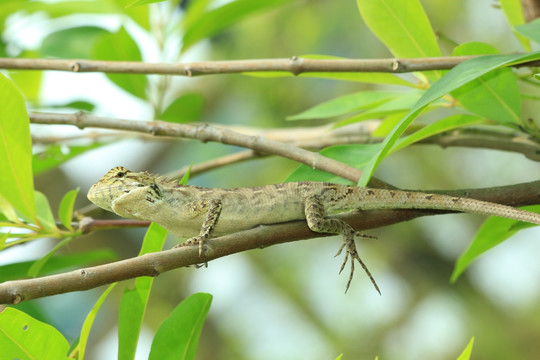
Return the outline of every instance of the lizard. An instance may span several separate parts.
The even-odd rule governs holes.
[[[346,287],[346,293],[353,279],[355,259],[361,265],[375,288],[381,294],[378,285],[357,252],[354,238],[371,237],[358,232],[343,220],[331,216],[335,214],[354,210],[417,209],[444,210],[503,217],[540,225],[540,214],[527,211],[504,205],[468,198],[411,191],[372,188],[329,183],[305,181],[244,188],[211,188],[183,185],[174,180],[145,172],[133,172],[121,166],[113,168],[91,187],[87,195],[89,200],[100,208],[113,212],[122,217],[155,222],[176,236],[189,239],[179,246],[198,244],[200,257],[205,247],[205,242],[213,236],[219,236],[253,228],[259,225],[280,223],[304,219],[311,230],[318,233],[342,234],[343,242],[336,256],[345,249],[345,258],[340,269],[340,274],[349,261],[351,270]]]

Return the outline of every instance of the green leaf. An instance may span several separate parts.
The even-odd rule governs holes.
[[[388,101],[398,96],[403,93],[398,92],[382,91],[362,91],[338,97],[324,102],[317,105],[298,114],[287,117],[287,120],[323,119],[346,114],[351,112],[369,108]]]
[[[16,223],[20,223],[20,221],[12,205],[1,195],[0,196],[0,214],[2,214],[8,221]]]
[[[82,26],[80,27],[74,27],[54,32],[44,38],[40,50],[41,54],[46,57],[51,57],[69,59],[91,59],[94,46],[101,37],[109,33],[103,28],[92,26]]]
[[[472,241],[469,247],[458,259],[451,277],[451,283],[454,283],[467,267],[480,255],[509,238],[522,228],[535,226],[534,224],[522,223],[511,219],[496,217],[489,217],[480,228],[475,237]],[[540,205],[524,207],[524,209],[535,212],[540,212]],[[520,226],[515,225],[520,224]]]
[[[360,168],[368,162],[379,149],[379,145],[368,145],[364,144],[356,145],[338,145],[329,147],[324,149],[319,152],[322,155],[342,162],[354,167]],[[328,182],[346,184],[351,184],[350,181],[324,171],[318,170],[304,164],[300,164],[285,180],[285,182],[302,181],[311,181]]]
[[[37,219],[39,223],[43,228],[47,230],[56,232],[57,229],[53,213],[50,207],[47,197],[42,193],[38,191],[35,191],[36,208],[37,214]]]
[[[4,248],[6,241],[9,238],[10,234],[9,232],[5,233],[0,233],[0,250]]]
[[[95,143],[90,145],[78,146],[50,145],[45,150],[35,154],[32,157],[32,169],[35,176],[49,170],[57,167],[61,164],[83,153],[100,147],[107,144],[103,143]]]
[[[500,68],[478,78],[459,88],[451,93],[466,109],[476,114],[503,124],[513,123],[514,124],[521,124],[521,98],[516,75],[508,68]],[[497,54],[497,50],[486,43],[472,42],[458,46],[454,51],[454,56],[475,55],[482,55]]]
[[[408,111],[418,100],[422,96],[424,92],[420,91],[414,91],[402,92],[398,96],[371,108],[362,113],[340,121],[336,125],[336,127],[347,125],[361,121],[383,117],[397,113],[402,113]],[[430,105],[433,106],[435,102]]]
[[[485,123],[485,120],[479,117],[471,115],[465,115],[457,114],[437,121],[406,137],[399,140],[396,145],[392,148],[391,153],[401,149],[414,143],[434,135],[461,127]]]
[[[471,355],[474,342],[474,338],[473,336],[467,346],[462,353],[457,359],[458,360],[469,360]]]
[[[83,324],[81,331],[79,342],[79,353],[78,360],[84,360],[86,348],[87,343],[89,334],[94,321],[97,314],[104,301],[112,290],[113,290],[117,283],[112,283],[114,284],[109,285],[96,302],[87,316]]]
[[[30,359],[57,360],[66,358],[69,347],[69,343],[60,332],[50,325],[37,320],[23,312],[11,307],[6,307],[0,314],[0,347],[3,359],[18,359],[23,360]]]
[[[34,104],[38,104],[43,75],[43,71],[37,70],[30,70],[9,70],[9,76],[15,83],[18,89],[23,93],[26,100]],[[24,51],[18,56],[21,58],[41,58],[43,55],[34,51]]]
[[[182,26],[184,30],[191,28],[204,14],[207,10],[209,4],[214,0],[195,0],[187,2],[187,9],[184,17],[182,21]]]
[[[201,40],[214,35],[240,21],[246,17],[255,13],[264,11],[274,7],[280,6],[292,0],[268,0],[264,1],[242,0],[237,0],[229,3],[222,6],[200,14],[198,18],[191,17],[189,27],[184,29],[186,30],[183,40],[182,52],[184,52],[192,46]]]
[[[64,195],[60,203],[58,212],[60,220],[65,227],[70,230],[73,230],[71,223],[73,215],[73,210],[75,201],[80,188],[76,188],[78,189],[71,190]]]
[[[514,29],[520,34],[536,42],[536,43],[540,43],[540,18],[538,18],[528,23],[523,25],[515,26]]]
[[[96,250],[78,254],[60,255],[52,258],[42,267],[41,272],[42,275],[49,274],[71,268],[84,266],[101,262],[108,262],[117,260],[117,256],[110,250]],[[30,267],[36,262],[32,261],[27,261],[0,266],[0,282],[23,278],[27,277]]]
[[[151,30],[149,15],[149,7],[147,6],[128,7],[129,4],[133,2],[133,0],[113,0],[118,6],[119,12],[125,14],[134,21],[140,26],[144,29],[150,32]],[[175,3],[170,5],[174,7],[178,3],[174,2]]]
[[[122,299],[119,312],[119,321],[118,330],[119,342],[118,359],[134,359],[139,335],[146,309],[153,281],[153,277],[138,277],[135,281],[135,285],[134,289],[125,289]],[[167,231],[159,225],[152,223],[148,229],[139,256],[148,253],[161,251],[165,242],[167,235]]]
[[[179,179],[178,183],[183,185],[187,185],[188,183],[189,178],[191,173],[192,165],[193,167],[193,162],[191,162],[189,167],[185,174],[183,175],[181,179]]]
[[[108,33],[101,36],[96,43],[94,47],[94,58],[99,60],[120,61],[142,61],[141,53],[137,45],[133,39],[122,26],[117,33]],[[126,74],[106,74],[107,77],[117,85],[126,91],[139,98],[146,100],[146,88],[148,81],[146,75]]]
[[[522,3],[520,0],[500,0],[499,3],[509,23],[513,27],[523,24],[525,24],[525,20]],[[514,33],[526,51],[531,51],[531,46],[529,41],[524,37],[518,33],[516,33],[516,29],[513,28]]]
[[[1,111],[0,122],[0,163],[0,194],[18,211],[29,219],[34,219],[36,213],[33,189],[33,182],[31,164],[31,143],[29,121],[23,97],[13,83],[0,73],[0,107]]]
[[[426,107],[431,103],[446,94],[491,71],[502,67],[535,60],[540,59],[540,51],[527,54],[516,54],[484,56],[472,59],[460,64],[451,70],[435,83],[425,93],[401,121],[386,138],[382,144],[379,152],[363,169],[363,175],[358,185],[365,186],[371,177],[377,167],[407,128],[422,111]]]
[[[435,36],[423,7],[418,0],[357,0],[357,4],[362,17],[372,32],[382,41],[395,57],[432,57],[441,55]],[[425,73],[427,77],[434,80],[441,76],[441,71]]]
[[[128,7],[134,7],[151,4],[154,3],[163,2],[167,0],[137,0],[125,6]]]
[[[40,259],[34,262],[28,271],[27,276],[32,278],[37,277],[40,272],[43,268],[44,266],[60,248],[70,242],[73,239],[70,237],[64,239],[58,243],[44,256]]]
[[[171,314],[161,325],[158,329],[152,343],[149,360],[161,360],[174,359],[189,360],[194,358],[199,337],[212,300],[212,295],[204,293],[195,293],[180,303]]]
[[[159,117],[162,120],[177,123],[185,123],[199,120],[202,114],[204,103],[204,97],[200,94],[195,93],[191,94],[187,94],[175,99]]]

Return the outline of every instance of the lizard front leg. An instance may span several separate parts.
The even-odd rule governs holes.
[[[189,239],[183,243],[175,246],[174,248],[191,244],[199,244],[199,256],[202,254],[204,243],[207,239],[209,239],[219,218],[221,212],[222,206],[221,200],[215,199],[209,200],[202,200],[189,203],[188,210],[191,216],[195,217],[205,215],[201,228],[200,233],[196,236]]]
[[[315,194],[306,198],[304,202],[304,210],[308,226],[313,231],[321,233],[326,233],[341,234],[343,237],[343,242],[336,256],[340,255],[343,249],[346,248],[345,258],[339,273],[341,273],[350,257],[351,265],[351,272],[347,283],[345,293],[349,289],[354,273],[354,261],[357,260],[361,265],[376,289],[380,293],[379,287],[368,269],[357,253],[355,242],[355,236],[364,237],[370,237],[357,232],[348,224],[340,219],[328,218],[320,197]]]

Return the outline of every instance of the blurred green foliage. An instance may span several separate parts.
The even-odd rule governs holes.
[[[376,136],[388,136],[383,144],[338,145],[322,150],[322,154],[366,170],[369,176],[385,160],[378,172],[396,186],[416,188],[482,186],[538,178],[538,171],[527,163],[512,171],[518,161],[479,157],[480,166],[474,166],[474,150],[414,149],[408,146],[435,134],[468,126],[482,126],[539,138],[534,122],[525,121],[538,111],[537,85],[530,71],[515,72],[504,65],[540,58],[538,52],[474,60],[453,70],[409,74],[329,73],[311,74],[257,73],[189,78],[134,74],[107,74],[107,86],[130,95],[113,99],[103,87],[89,88],[86,75],[76,74],[78,88],[86,88],[94,97],[56,100],[53,93],[67,84],[41,71],[10,71],[0,77],[0,159],[0,220],[3,228],[13,225],[28,231],[27,237],[2,229],[0,245],[6,248],[14,237],[24,242],[44,237],[64,239],[34,262],[22,261],[1,267],[3,281],[42,273],[46,274],[162,249],[166,235],[161,228],[151,227],[141,246],[126,239],[140,238],[139,233],[92,234],[83,241],[70,241],[82,235],[70,223],[75,202],[88,203],[68,188],[76,187],[59,166],[68,163],[87,177],[89,186],[107,160],[133,161],[141,169],[164,172],[236,151],[220,144],[201,144],[190,142],[141,142],[124,149],[117,136],[102,142],[82,134],[82,142],[35,141],[30,148],[30,127],[23,100],[31,110],[82,110],[120,117],[135,105],[147,110],[138,118],[183,123],[192,121],[250,127],[258,129],[329,124],[339,127],[377,118],[381,120]],[[273,248],[215,261],[204,274],[185,269],[161,275],[158,282],[144,277],[126,285],[122,294],[109,288],[103,295],[88,291],[75,301],[60,295],[48,303],[32,302],[35,318],[48,318],[65,335],[25,314],[9,308],[0,314],[0,327],[21,335],[13,340],[0,337],[0,349],[23,348],[41,352],[39,337],[50,338],[49,346],[61,354],[67,353],[66,338],[84,355],[97,357],[98,332],[108,335],[117,325],[116,316],[101,316],[120,310],[120,358],[134,358],[141,327],[156,333],[150,356],[194,358],[201,329],[197,358],[334,358],[342,352],[345,358],[391,358],[412,359],[455,358],[471,337],[476,336],[475,357],[493,359],[524,358],[537,352],[539,287],[509,295],[505,304],[479,276],[463,276],[453,285],[448,284],[454,260],[468,245],[458,239],[472,239],[475,226],[461,218],[450,231],[418,221],[381,230],[378,243],[362,244],[362,251],[383,285],[383,298],[371,295],[367,281],[359,275],[354,288],[345,298],[329,255],[339,244],[314,242]],[[518,0],[500,0],[502,11],[474,1],[390,1],[366,0],[335,2],[320,0],[228,1],[194,0],[190,1],[102,0],[98,1],[5,1],[0,4],[0,55],[10,57],[162,62],[280,58],[309,54],[307,58],[370,58],[511,53],[530,50],[530,41],[538,42],[537,21],[526,24]],[[338,178],[283,159],[264,158],[211,171],[189,182],[219,187],[260,185],[287,180],[344,181]],[[454,269],[453,281],[476,257],[525,227],[513,222],[488,219]],[[206,294],[188,295],[201,289],[213,293],[215,308],[203,327],[212,297]],[[32,135],[50,136],[52,132],[32,127]],[[20,329],[30,323],[33,343]],[[472,339],[459,359],[468,359],[471,353]],[[491,175],[486,175],[487,163],[497,163]],[[107,155],[92,159],[98,150]],[[51,210],[60,202],[58,216]]]

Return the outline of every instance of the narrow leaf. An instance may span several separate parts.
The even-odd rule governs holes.
[[[423,95],[422,91],[414,91],[402,92],[397,96],[368,109],[361,113],[337,122],[335,127],[343,126],[357,122],[372,119],[380,118],[397,113],[405,114],[418,100]],[[429,106],[433,106],[434,102]]]
[[[76,188],[78,189],[71,190],[64,195],[60,203],[58,212],[60,220],[65,227],[70,230],[73,230],[71,223],[73,215],[73,210],[75,201],[80,188]]]
[[[505,66],[536,60],[540,58],[540,51],[526,54],[492,55],[475,58],[460,64],[448,72],[440,79],[424,94],[403,119],[386,138],[381,145],[378,154],[363,168],[364,172],[358,185],[365,186],[371,177],[377,167],[407,128],[422,111],[427,106],[431,103],[444,95],[477,78],[487,73],[492,70]]]
[[[501,243],[509,238],[522,228],[535,226],[534,224],[522,223],[511,219],[496,217],[489,217],[480,228],[475,237],[472,241],[468,249],[460,256],[455,265],[451,278],[451,283],[454,283],[457,279],[476,258],[495,246]],[[534,206],[524,207],[524,209],[535,212],[540,212],[540,205],[536,205]],[[523,224],[522,226],[516,227],[516,224]]]
[[[191,162],[189,167],[185,174],[183,175],[181,179],[179,179],[178,183],[182,185],[187,185],[188,183],[189,178],[191,173],[192,165],[193,167],[193,162]]]
[[[50,325],[37,320],[23,312],[14,308],[6,307],[0,313],[0,341],[1,357],[4,359],[39,359],[50,360],[65,359],[69,348],[69,343],[60,332]]]
[[[140,331],[144,317],[153,281],[153,277],[138,277],[135,281],[135,285],[134,289],[125,289],[120,306],[118,332],[119,342],[118,359],[134,359]],[[167,235],[167,231],[159,225],[152,223],[149,228],[144,239],[142,248],[139,255],[147,253],[161,251],[165,242]]]
[[[60,248],[68,243],[73,239],[69,237],[64,239],[58,243],[44,256],[40,259],[34,262],[28,271],[27,276],[31,278],[38,276],[38,275],[44,266]]]
[[[392,148],[391,152],[394,152],[421,140],[437,134],[461,127],[485,123],[485,120],[479,117],[471,115],[462,115],[458,114],[439,120],[404,138],[400,139],[396,145]]]
[[[79,360],[84,360],[86,348],[90,331],[96,316],[100,308],[107,297],[114,288],[117,283],[112,283],[114,284],[109,285],[96,302],[87,316],[83,324],[81,331],[79,342]]]
[[[53,213],[50,207],[48,200],[44,194],[38,191],[35,191],[36,206],[37,214],[37,219],[42,226],[47,230],[52,231],[56,231],[56,225]]]
[[[398,96],[403,93],[398,92],[380,91],[363,91],[341,96],[321,103],[298,114],[287,117],[287,120],[323,119],[346,114],[355,111],[372,107],[390,100]]]
[[[151,4],[154,3],[163,2],[166,0],[137,0],[127,5],[126,7],[134,7]]]
[[[470,341],[466,347],[463,351],[461,355],[456,359],[458,360],[469,360],[471,356],[474,342],[474,337],[472,337]]]
[[[1,195],[0,196],[0,214],[2,214],[6,219],[7,220],[16,223],[20,223],[20,221],[12,205]]]
[[[33,188],[33,182],[31,166],[31,143],[29,121],[23,97],[13,83],[2,74],[0,74],[0,147],[0,194],[18,211],[29,219],[34,219],[36,213]]]
[[[195,293],[180,303],[171,314],[161,325],[158,329],[152,343],[149,360],[165,360],[169,359],[173,360],[189,360],[194,359],[199,337],[212,300],[212,295],[203,293]]]

